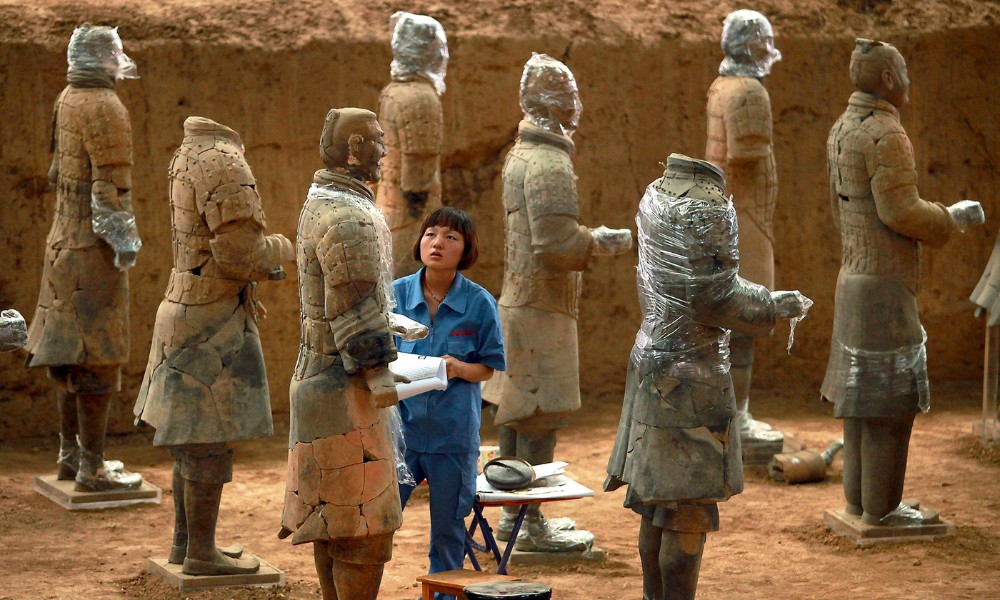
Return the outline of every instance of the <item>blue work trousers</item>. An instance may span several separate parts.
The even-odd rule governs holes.
[[[430,503],[431,536],[428,556],[430,561],[429,574],[462,568],[465,560],[466,536],[465,518],[471,513],[475,495],[475,485],[479,452],[451,453],[423,453],[406,450],[405,460],[417,483],[426,479],[429,485]],[[408,485],[400,485],[400,499],[404,509],[414,487]],[[448,600],[455,597],[436,594],[437,600]]]

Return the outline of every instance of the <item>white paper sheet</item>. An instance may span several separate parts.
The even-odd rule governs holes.
[[[422,393],[433,390],[445,390],[447,386],[447,370],[445,361],[441,358],[405,353],[398,353],[397,359],[387,365],[394,373],[408,377],[412,381],[408,383],[396,383],[396,389],[400,401]]]

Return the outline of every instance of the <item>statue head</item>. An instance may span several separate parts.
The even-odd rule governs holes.
[[[345,173],[356,179],[367,182],[378,182],[381,177],[381,160],[385,155],[385,147],[383,141],[383,131],[378,122],[375,113],[368,110],[356,108],[330,109],[326,117],[320,141],[320,155],[328,170]]]
[[[520,82],[520,103],[525,119],[535,125],[550,131],[570,136],[576,131],[583,108],[574,76],[565,64],[545,54],[534,53],[525,65]]]
[[[442,26],[435,18],[398,11],[390,17],[391,44],[393,55],[390,71],[393,80],[406,80],[418,75],[431,81],[439,95],[444,93],[446,86],[444,81],[449,55],[446,36]]]
[[[908,93],[910,85],[905,60],[895,47],[883,42],[859,38],[851,57],[850,76],[852,82],[858,90],[875,96],[892,104],[897,107],[901,107],[909,101]]]
[[[773,29],[767,18],[757,11],[742,9],[730,13],[724,20],[721,41],[721,46],[726,58],[720,63],[719,74],[726,76],[737,76],[761,78],[769,74],[774,63],[782,59],[782,54],[775,48]]]
[[[68,73],[94,71],[102,73],[116,80],[139,78],[136,65],[124,52],[122,42],[116,27],[102,26],[94,26],[88,23],[83,23],[73,31],[67,50]]]

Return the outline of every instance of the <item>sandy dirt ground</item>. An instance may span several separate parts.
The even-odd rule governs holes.
[[[942,516],[958,525],[958,536],[945,541],[857,548],[822,525],[822,509],[842,507],[840,459],[835,462],[825,483],[794,487],[770,481],[762,470],[747,473],[747,490],[721,507],[721,532],[709,536],[699,590],[700,598],[994,598],[1000,585],[1000,504],[996,484],[1000,470],[1000,452],[980,449],[969,428],[979,415],[979,388],[976,382],[936,385],[932,413],[918,417],[911,445],[906,494],[940,510]],[[135,598],[149,600],[205,599],[315,599],[319,594],[309,547],[295,547],[277,539],[285,466],[285,424],[278,424],[278,432],[268,441],[239,446],[234,481],[225,488],[218,536],[222,543],[238,542],[287,573],[288,587],[268,590],[233,589],[181,595],[144,571],[146,557],[164,555],[170,542],[173,502],[169,491],[171,462],[165,451],[154,449],[143,434],[111,438],[109,456],[121,458],[165,491],[162,506],[70,513],[32,491],[33,475],[52,471],[56,448],[52,439],[0,443],[0,549],[0,600]],[[556,456],[571,462],[570,474],[598,492],[594,498],[548,505],[549,516],[568,515],[595,532],[598,545],[606,551],[606,561],[557,566],[513,567],[514,574],[550,585],[557,599],[640,599],[640,569],[635,546],[639,518],[621,507],[623,492],[599,492],[618,419],[613,402],[600,402],[585,410],[561,438]],[[839,424],[809,389],[759,393],[754,413],[815,447],[822,447],[839,435]],[[428,519],[426,496],[417,495],[404,513],[405,524],[395,537],[394,560],[387,565],[379,597],[387,599],[419,598],[415,577],[425,572]],[[484,428],[484,443],[496,438],[494,432]]]

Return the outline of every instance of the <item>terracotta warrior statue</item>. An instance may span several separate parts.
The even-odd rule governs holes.
[[[629,362],[625,396],[618,433],[607,468],[606,492],[628,485],[624,505],[642,516],[638,546],[643,570],[643,600],[694,599],[706,533],[719,530],[718,504],[743,490],[741,447],[728,348],[729,330],[755,336],[771,330],[776,320],[804,316],[804,298],[799,292],[775,292],[742,278],[737,243],[737,215],[727,195],[725,174],[712,163],[672,153],[663,176],[648,186],[636,217],[639,244],[638,289],[643,318]]]
[[[954,231],[985,221],[981,204],[966,199],[948,207],[921,199],[916,188],[917,176],[912,148],[897,111],[908,102],[909,79],[904,59],[895,47],[881,42],[859,39],[851,58],[850,77],[857,90],[849,99],[848,107],[830,131],[827,144],[832,212],[841,232],[842,263],[836,289],[834,325],[829,362],[821,390],[823,398],[835,404],[835,416],[844,420],[844,489],[847,500],[845,512],[870,525],[918,525],[931,518],[901,503],[909,440],[915,413],[929,410],[929,391],[925,351],[926,335],[919,320],[916,298],[919,286],[921,245],[942,246]]]
[[[772,27],[766,17],[753,10],[738,10],[729,14],[724,21],[721,43],[725,56],[719,68],[719,76],[709,88],[707,105],[708,121],[706,159],[721,168],[726,173],[729,193],[733,195],[739,226],[740,277],[774,290],[774,262],[772,220],[777,194],[777,179],[772,140],[772,116],[769,96],[762,79],[769,74],[774,63],[781,59],[781,53],[775,49]],[[731,372],[740,420],[740,432],[744,442],[772,442],[780,445],[783,435],[766,423],[754,420],[749,411],[750,389],[754,352],[754,337],[733,330],[730,345]]]
[[[391,17],[390,24],[393,58],[390,68],[392,81],[384,88],[379,99],[378,118],[385,131],[386,155],[383,166],[383,176],[377,187],[376,205],[384,215],[393,236],[395,276],[399,277],[416,272],[421,265],[413,259],[412,242],[420,236],[419,228],[426,215],[441,206],[440,160],[443,132],[443,117],[440,96],[446,90],[444,80],[449,56],[445,32],[438,21],[430,17],[399,11]]]
[[[134,264],[141,245],[132,208],[131,183],[132,154],[130,116],[114,90],[116,80],[138,77],[135,64],[125,53],[116,28],[84,24],[75,29],[68,46],[67,86],[56,100],[53,119],[52,162],[48,178],[56,190],[56,211],[48,236],[39,299],[26,344],[28,367],[47,367],[50,378],[56,381],[56,397],[60,418],[59,480],[75,480],[76,491],[98,491],[139,488],[142,476],[125,471],[120,461],[103,461],[105,438],[111,398],[121,387],[120,367],[129,356],[129,302],[128,271]]]
[[[578,223],[579,207],[572,158],[575,149],[571,137],[578,125],[582,108],[574,76],[566,65],[544,54],[534,54],[525,65],[520,85],[520,104],[525,116],[518,128],[519,137],[507,157],[503,172],[506,248],[504,283],[499,303],[501,321],[508,350],[508,368],[484,384],[483,397],[497,405],[495,422],[500,428],[500,454],[518,456],[535,465],[553,461],[557,430],[566,426],[568,414],[581,408],[576,314],[582,276],[593,255],[618,255],[631,249],[632,235],[629,229],[587,228]],[[594,541],[591,532],[566,531],[575,527],[570,519],[546,522],[536,504],[531,506],[515,548],[526,551],[584,550]],[[497,531],[499,539],[508,539],[517,511],[516,507],[505,511]]]
[[[320,154],[326,168],[316,172],[300,216],[297,243],[301,317],[301,348],[290,388],[290,421],[288,475],[280,537],[291,536],[292,544],[313,543],[314,557],[324,600],[373,600],[377,597],[384,565],[391,558],[393,533],[401,526],[402,516],[388,409],[399,401],[394,385],[399,379],[386,366],[397,357],[387,313],[393,305],[391,262],[391,235],[365,182],[379,182],[380,162],[385,153],[382,130],[373,112],[356,108],[332,109],[327,115],[320,140]]]
[[[157,312],[147,367],[134,411],[138,423],[145,422],[156,429],[153,445],[168,448],[175,459],[172,484],[175,507],[175,530],[168,562],[182,564],[183,573],[194,575],[219,575],[257,572],[260,562],[254,557],[241,557],[242,546],[216,548],[215,533],[223,485],[232,479],[233,451],[228,442],[266,438],[273,433],[268,387],[257,322],[263,310],[256,297],[256,281],[285,278],[281,264],[295,259],[291,242],[281,234],[265,235],[266,224],[256,181],[244,156],[244,146],[237,132],[208,118],[190,117],[184,123],[184,137],[169,166],[169,186],[174,262],[165,294]]]

